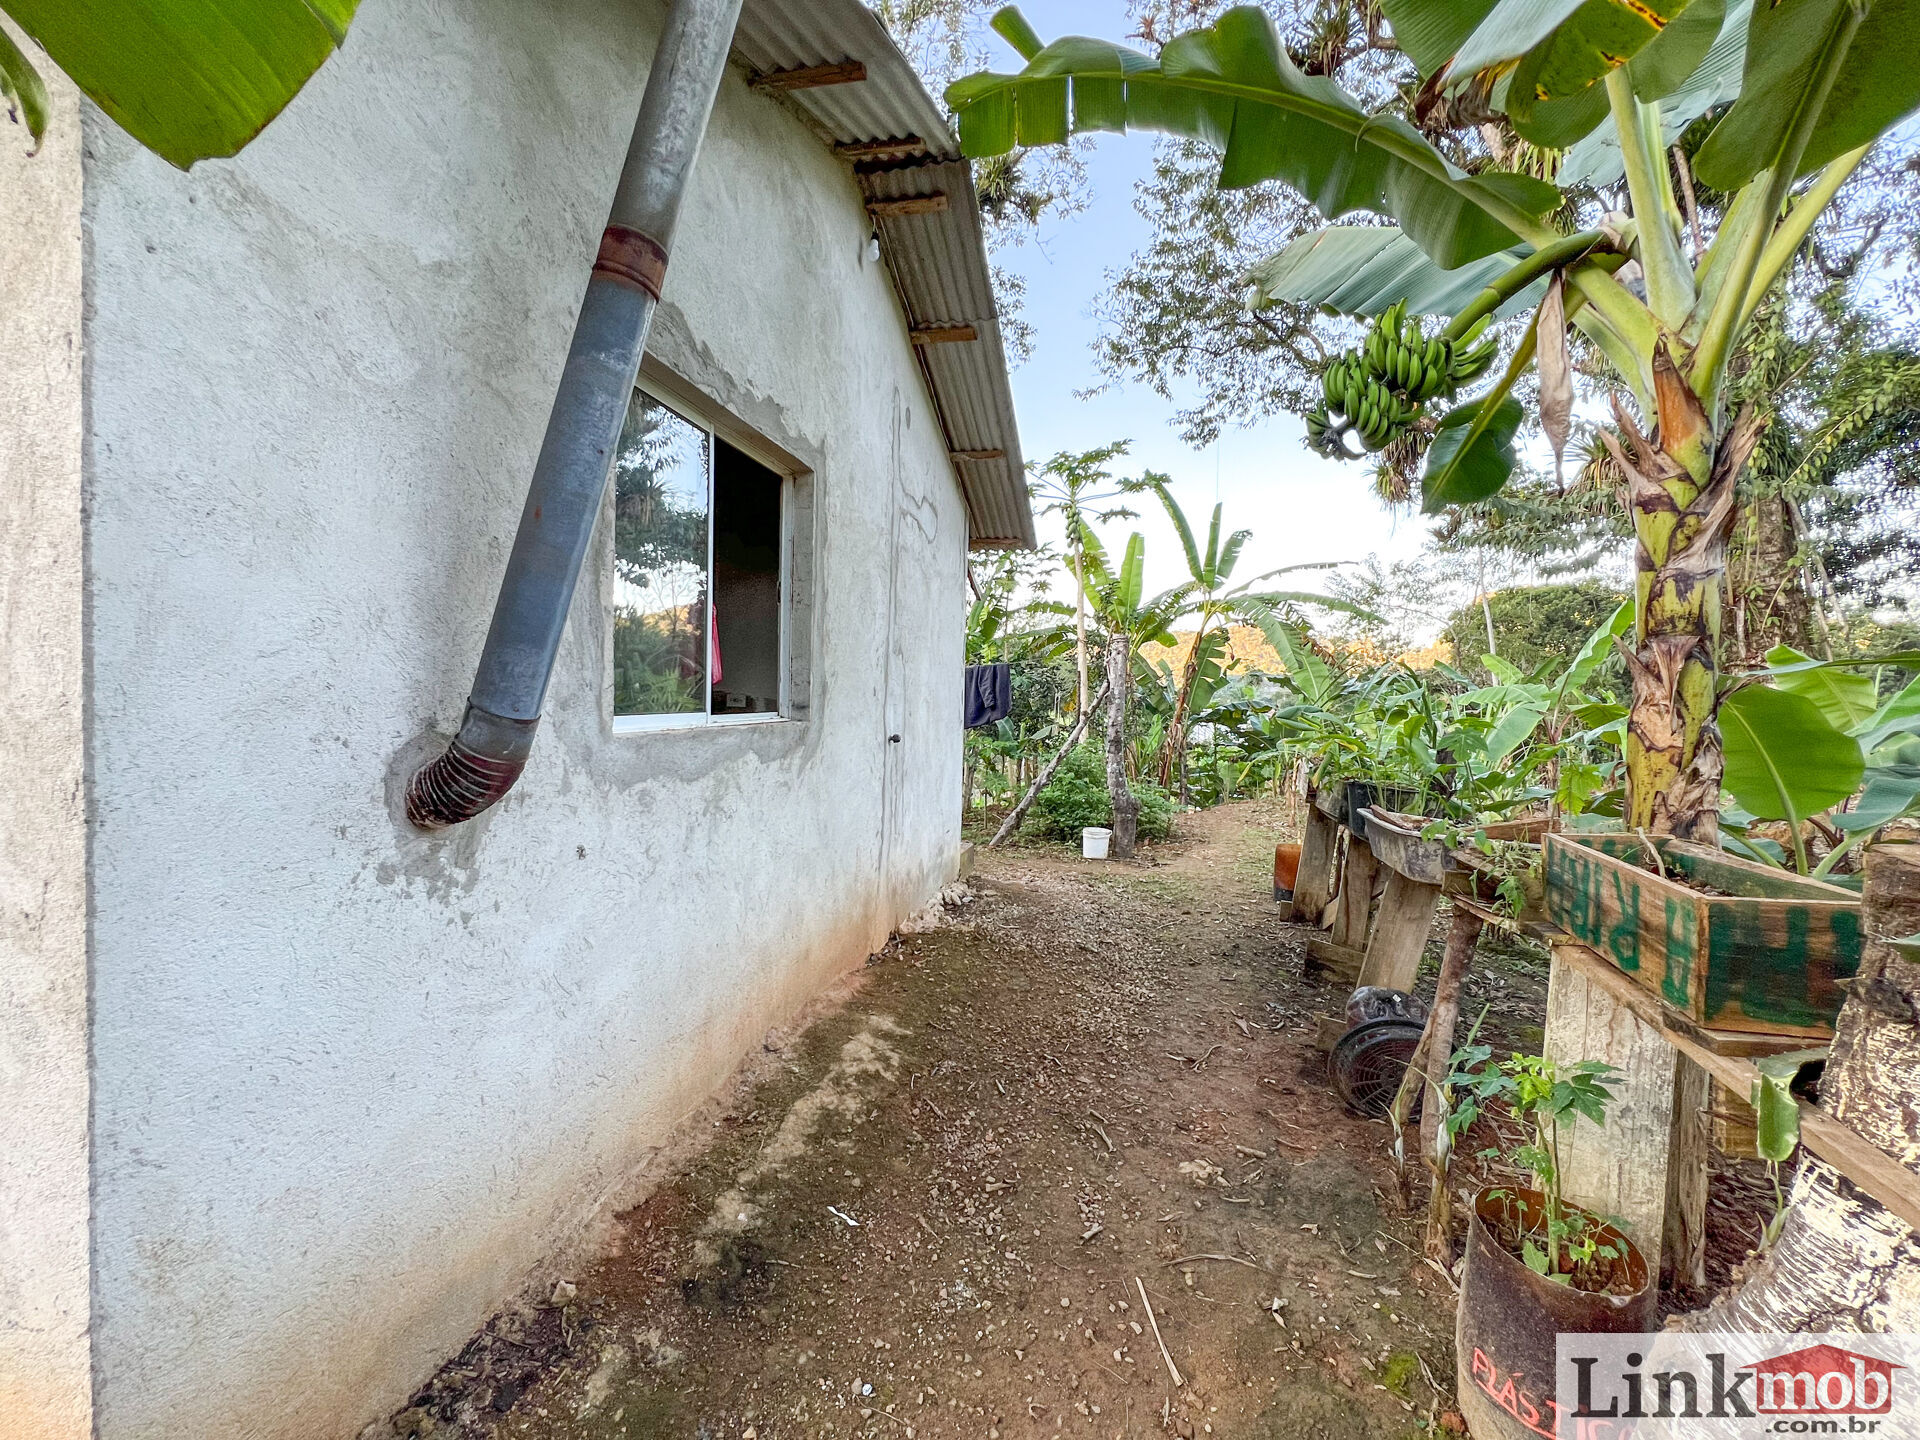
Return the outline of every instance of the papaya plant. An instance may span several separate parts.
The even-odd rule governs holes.
[[[1159,130],[1217,146],[1224,189],[1277,180],[1298,189],[1330,221],[1363,210],[1392,224],[1320,231],[1257,279],[1263,293],[1374,318],[1379,339],[1335,363],[1364,382],[1329,395],[1319,439],[1383,448],[1430,434],[1421,487],[1429,511],[1495,494],[1515,471],[1516,382],[1537,363],[1543,427],[1562,446],[1572,403],[1566,329],[1575,327],[1605,356],[1623,388],[1605,443],[1621,473],[1636,535],[1636,608],[1628,659],[1633,698],[1626,740],[1629,826],[1715,842],[1724,759],[1718,725],[1721,594],[1737,477],[1759,434],[1755,412],[1728,406],[1729,361],[1754,313],[1876,139],[1920,104],[1920,72],[1907,61],[1920,0],[1652,0],[1623,7],[1582,0],[1381,0],[1396,40],[1422,77],[1414,109],[1443,100],[1482,107],[1535,147],[1566,152],[1562,183],[1492,166],[1467,174],[1397,112],[1370,113],[1328,78],[1302,72],[1263,11],[1242,6],[1148,54],[1110,42],[1071,36],[1045,45],[1016,8],[999,11],[993,26],[1026,60],[1019,73],[970,75],[947,90],[968,155],[989,157],[1091,131]],[[1487,393],[1429,415],[1472,378],[1480,322],[1540,295],[1524,337]],[[1666,150],[1682,127],[1718,111],[1689,176],[1729,198],[1710,237],[1690,248],[1687,233],[1709,223],[1675,185]],[[1623,176],[1629,211],[1598,217],[1581,187]],[[1319,245],[1395,252],[1390,263],[1356,266],[1315,261]],[[1433,332],[1405,328],[1408,315],[1443,321]],[[1585,207],[1590,225],[1574,230],[1565,219]]]

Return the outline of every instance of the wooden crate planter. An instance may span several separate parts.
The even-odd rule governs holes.
[[[1391,870],[1417,882],[1437,886],[1443,884],[1450,865],[1448,847],[1443,841],[1422,839],[1419,831],[1432,822],[1428,818],[1408,815],[1373,807],[1365,810],[1367,840],[1377,858]]]
[[[1549,834],[1544,838],[1548,919],[1700,1026],[1719,1031],[1828,1037],[1844,995],[1840,984],[1858,968],[1863,942],[1860,898],[1847,889],[1787,874],[1685,842],[1655,837],[1668,878],[1642,868],[1648,842],[1629,834]]]
[[[1345,782],[1336,780],[1323,785],[1316,786],[1312,793],[1312,803],[1319,813],[1338,825],[1345,825],[1347,818],[1347,795]]]

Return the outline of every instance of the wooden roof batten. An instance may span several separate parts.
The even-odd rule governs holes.
[[[838,61],[759,73],[750,78],[749,84],[756,89],[778,91],[794,91],[827,86],[862,82],[867,79],[867,69],[863,62],[851,59],[842,59]]]
[[[975,185],[946,113],[930,95],[879,19],[858,0],[744,0],[733,49],[754,87],[805,121],[852,171],[875,236],[967,511],[970,545],[976,548],[1029,548],[1037,542]]]

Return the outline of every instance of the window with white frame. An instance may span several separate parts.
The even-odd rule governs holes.
[[[784,574],[787,479],[644,389],[635,390],[614,465],[612,690],[615,730],[626,731],[781,718],[785,685]]]

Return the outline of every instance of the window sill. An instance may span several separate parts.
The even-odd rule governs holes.
[[[795,723],[787,716],[773,712],[755,712],[739,714],[723,713],[715,715],[681,714],[650,716],[615,716],[612,720],[612,734],[616,736],[673,733],[689,733],[779,723]]]

